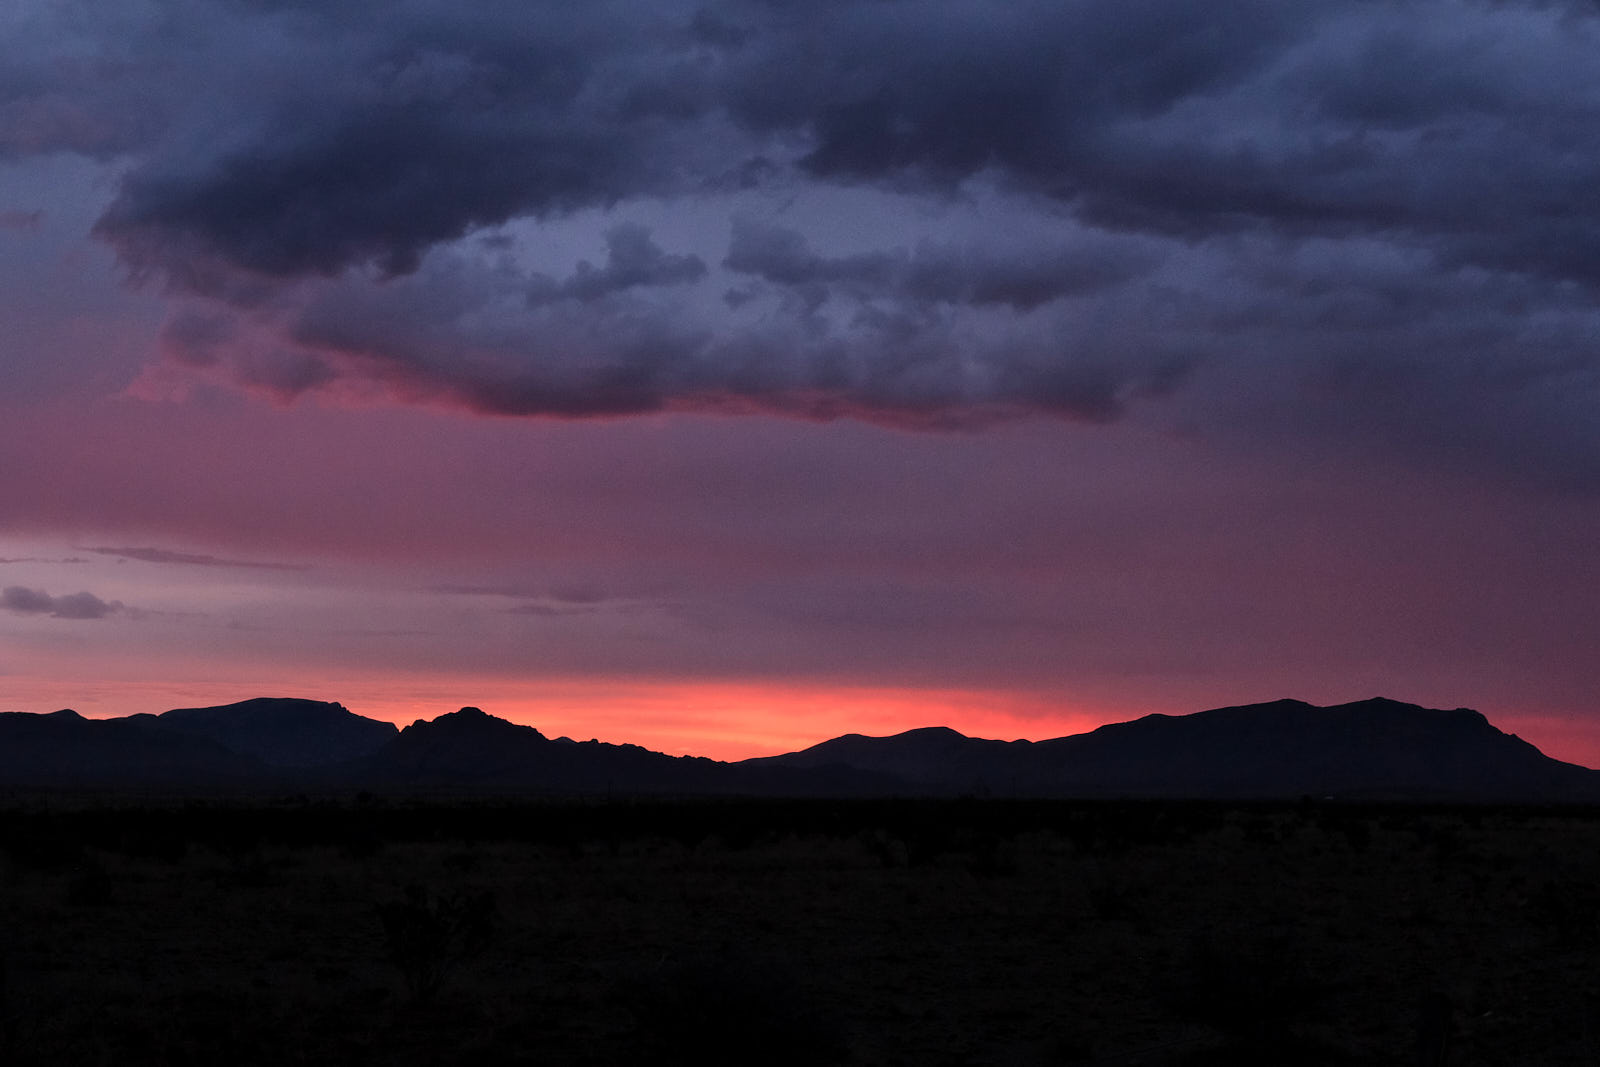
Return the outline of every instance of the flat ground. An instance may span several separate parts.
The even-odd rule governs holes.
[[[917,1064],[1308,1064],[1593,1065],[1600,1058],[1600,812],[1367,806],[962,801],[564,803],[370,798],[173,802],[33,796],[0,801],[0,1060],[20,1064]]]

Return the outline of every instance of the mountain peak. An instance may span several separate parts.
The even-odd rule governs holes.
[[[430,720],[416,719],[402,734],[426,734],[431,736],[474,737],[515,736],[536,738],[541,741],[549,740],[534,727],[518,724],[488,713],[474,706],[465,706],[453,712],[440,715]]]
[[[493,721],[497,722],[504,721],[488,714],[475,706],[465,706],[454,712],[444,713],[431,719],[419,718],[412,721],[412,727],[422,727],[437,725],[447,728],[472,724],[481,724]]]
[[[939,725],[912,729],[895,736],[928,740],[943,739],[951,740],[958,739],[968,739],[966,735],[948,726]]]
[[[1329,706],[1330,708],[1357,709],[1398,712],[1430,710],[1414,704],[1383,696],[1375,696],[1365,699]]]
[[[367,755],[396,734],[394,724],[357,715],[338,703],[299,698],[261,697],[220,706],[174,709],[155,717],[156,725],[171,731],[210,738],[238,752],[251,755],[275,766],[305,768],[343,762]]]

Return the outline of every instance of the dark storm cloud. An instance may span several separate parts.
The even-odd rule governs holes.
[[[1403,4],[1234,2],[1194,5],[1146,0],[1140,3],[1012,4],[1002,13],[956,5],[832,5],[827,16],[799,17],[749,48],[767,50],[761,62],[737,66],[729,104],[745,122],[762,129],[803,129],[811,146],[799,166],[819,179],[953,185],[987,168],[1109,227],[1197,237],[1263,227],[1283,234],[1383,232],[1428,244],[1455,261],[1592,281],[1600,230],[1589,192],[1600,178],[1600,144],[1593,133],[1600,85],[1592,60],[1600,40],[1593,14],[1559,16],[1543,5],[1418,2]],[[785,88],[775,71],[808,69],[802,88]]]
[[[42,591],[20,586],[9,586],[0,591],[0,607],[16,614],[33,615],[45,615],[56,618],[75,620],[100,619],[122,610],[125,606],[117,601],[107,602],[87,592],[55,596],[51,596]]]
[[[673,195],[761,160],[786,164],[819,180],[954,184],[988,169],[1115,225],[1190,234],[1253,226],[1401,230],[1443,241],[1462,258],[1572,272],[1597,239],[1589,192],[1600,172],[1595,150],[1595,19],[1534,4],[1480,5],[1453,0],[1285,5],[1266,0],[1016,3],[999,10],[947,0],[883,3],[655,5],[644,19],[634,7],[481,5],[461,14],[448,5],[189,5],[170,0],[133,41],[79,40],[65,72],[10,51],[12,104],[58,99],[101,119],[116,87],[153,87],[143,139],[101,228],[130,257],[178,272],[206,257],[269,275],[332,274],[360,262],[409,273],[429,247],[488,224],[612,203],[633,195]],[[4,128],[10,149],[77,146],[65,132],[55,144],[14,118]],[[239,66],[204,107],[184,94],[231,61]],[[177,50],[203,43],[216,51],[209,60]]]
[[[1114,127],[1244,83],[1305,33],[1311,18],[1268,2],[1016,4],[1001,12],[943,0],[914,3],[832,3],[788,9],[759,3],[660,4],[643,18],[635,6],[478,5],[464,14],[445,4],[204,5],[168,0],[146,24],[84,11],[73,27],[103,25],[107,38],[78,39],[57,27],[60,71],[20,53],[38,42],[20,38],[12,102],[37,110],[56,100],[125,132],[136,159],[100,228],[134,264],[162,269],[187,285],[204,286],[220,263],[271,276],[326,274],[367,262],[389,273],[410,272],[430,246],[517,216],[541,217],[642,195],[668,195],[777,164],[823,180],[916,180],[949,184],[993,166],[1065,199],[1107,191],[1122,182]],[[55,143],[18,118],[4,128],[11,148],[86,147],[64,127]],[[121,121],[131,91],[146,102],[138,123]],[[189,94],[204,80],[211,93],[203,104]]]
[[[321,125],[314,114],[289,114],[265,134],[256,154],[206,161],[209,173],[135,172],[99,227],[135,264],[155,264],[192,285],[204,285],[204,275],[189,275],[189,258],[196,253],[219,255],[233,265],[276,277],[312,272],[330,275],[353,263],[373,262],[389,274],[410,273],[427,247],[527,211],[561,210],[634,191],[614,173],[624,166],[599,132],[552,130],[541,135],[501,121],[467,123],[450,110],[423,103],[377,104],[336,127]]]
[[[572,11],[549,5],[532,15],[520,5],[478,5],[460,12],[444,4],[305,5],[164,6],[192,14],[201,27],[185,34],[244,62],[263,80],[243,85],[235,73],[220,85],[216,112],[196,115],[176,107],[175,126],[128,174],[99,228],[135,266],[162,270],[189,287],[215,285],[219,265],[273,277],[335,273],[352,264],[371,263],[387,273],[410,273],[430,246],[517,216],[557,213],[672,186],[676,155],[657,143],[650,109],[629,104],[667,58],[652,39],[659,21],[612,4]]]
[[[1162,115],[1189,99],[1208,97],[1246,82],[1297,40],[1333,5],[1280,5],[1267,0],[1230,0],[1202,6],[1159,0],[1089,0],[1076,3],[1022,2],[999,8],[955,2],[918,4],[825,3],[817,13],[793,8],[748,42],[730,78],[729,104],[745,123],[763,129],[806,129],[812,143],[801,164],[817,176],[876,179],[905,175],[933,182],[954,182],[986,167],[1002,167],[1057,195],[1074,196],[1107,147],[1102,137],[1119,120]],[[759,24],[746,10],[746,25]]]
[[[0,154],[67,150],[120,160],[118,186],[97,228],[131,269],[194,296],[165,334],[172,362],[285,398],[345,388],[499,414],[585,416],[680,408],[961,426],[1031,410],[1102,421],[1184,385],[1193,424],[1264,436],[1287,427],[1600,488],[1600,348],[1600,14],[1590,5],[1442,0],[1284,4],[1275,0],[1029,0],[1000,6],[949,0],[617,4],[156,2],[130,11],[33,1],[0,47]],[[606,234],[604,254],[555,255],[540,229],[578,221]],[[721,217],[715,234],[643,225],[681,205]],[[884,210],[844,221],[834,206],[845,196],[872,197]]]

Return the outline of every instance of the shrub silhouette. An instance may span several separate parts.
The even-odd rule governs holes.
[[[435,998],[456,966],[483,951],[494,938],[496,909],[492,894],[487,892],[435,894],[414,883],[406,887],[403,898],[378,906],[387,957],[400,971],[412,1003],[426,1004]]]

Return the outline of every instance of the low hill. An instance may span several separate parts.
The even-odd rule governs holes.
[[[969,737],[947,727],[925,727],[886,737],[847,734],[794,753],[743,761],[741,765],[753,768],[786,767],[813,771],[844,768],[893,778],[903,787],[923,787],[942,792],[951,790],[990,791],[1009,782],[1028,759],[1025,751],[1034,744],[1025,740],[1010,742]]]

